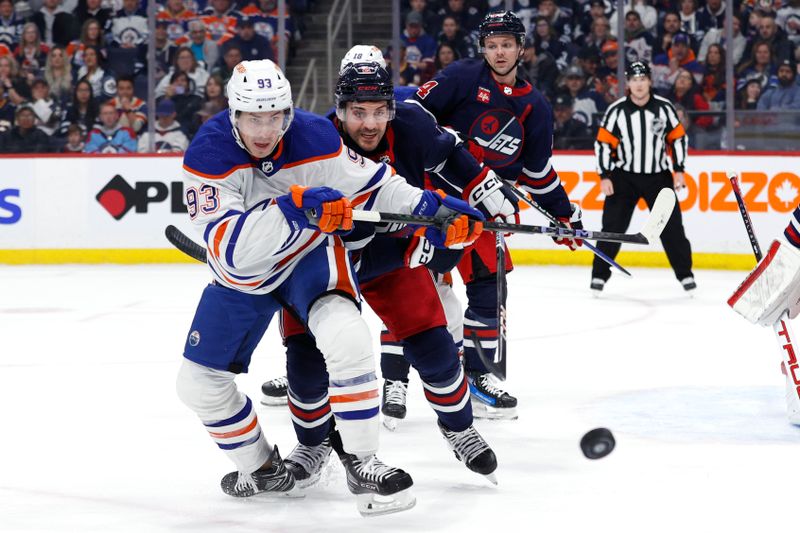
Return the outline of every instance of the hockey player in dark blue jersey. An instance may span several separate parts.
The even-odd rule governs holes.
[[[437,415],[439,429],[459,459],[471,470],[486,476],[493,482],[497,462],[493,452],[474,427],[468,386],[455,343],[447,328],[448,321],[431,272],[422,266],[445,272],[454,267],[462,255],[433,249],[423,234],[412,235],[407,227],[363,224],[349,240],[357,248],[359,288],[364,298],[402,346],[406,357],[419,372],[426,398]],[[336,91],[336,110],[328,116],[336,125],[346,146],[362,156],[391,165],[410,183],[420,187],[453,184],[460,188],[481,190],[482,194],[474,195],[473,205],[489,216],[513,217],[517,209],[512,197],[492,171],[478,163],[468,152],[454,133],[443,129],[417,104],[395,103],[390,75],[377,62],[349,64],[339,79]],[[287,351],[288,403],[299,444],[286,459],[286,464],[302,485],[314,484],[322,470],[331,447],[327,437],[331,429],[330,409],[326,404],[328,385],[322,355],[301,323],[285,315],[283,329]],[[314,372],[319,379],[308,379]],[[361,243],[371,238],[366,247]]]
[[[449,66],[417,90],[414,98],[431,113],[441,125],[452,128],[473,143],[474,153],[483,151],[483,162],[509,183],[517,183],[534,197],[541,206],[564,223],[574,227],[581,227],[579,208],[570,202],[551,163],[553,118],[551,108],[539,91],[517,76],[517,66],[523,51],[525,28],[517,16],[510,12],[488,14],[479,27],[482,59],[465,59]],[[491,360],[497,345],[497,315],[496,254],[494,237],[486,233],[465,255],[458,268],[466,286],[469,305],[465,314],[464,341],[464,358],[474,405],[476,417],[515,418],[516,399],[496,386],[481,361],[471,338],[473,333],[480,337],[483,350]],[[562,239],[555,241],[573,250],[582,244],[579,240]],[[507,271],[511,270],[510,256],[506,253]]]

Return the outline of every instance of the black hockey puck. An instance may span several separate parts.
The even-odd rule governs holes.
[[[615,446],[615,440],[611,431],[606,428],[597,428],[590,431],[583,436],[580,442],[580,446],[583,453],[588,459],[596,460],[604,457],[611,453]]]

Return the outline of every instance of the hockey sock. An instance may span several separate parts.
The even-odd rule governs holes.
[[[407,381],[408,379],[410,365],[404,356],[402,343],[393,337],[387,329],[381,330],[381,371],[383,379],[388,380],[398,380]]]
[[[314,339],[308,334],[288,336],[285,341],[287,352],[288,404],[293,425],[298,441],[307,446],[315,446],[321,444],[331,430],[332,420],[331,410],[328,398],[328,375],[322,353],[317,349]]]
[[[475,372],[486,373],[487,369],[481,361],[472,336],[477,337],[485,357],[489,359],[493,359],[497,346],[497,340],[498,336],[496,310],[497,294],[496,281],[494,277],[477,279],[466,286],[469,305],[464,315],[464,363],[468,372]]]
[[[179,398],[199,417],[211,437],[219,447],[235,464],[238,471],[250,473],[260,468],[266,461],[272,449],[262,432],[250,399],[239,391],[234,382],[235,374],[229,372],[212,369],[188,360],[184,359],[177,378],[177,390]]]
[[[380,396],[370,333],[355,304],[342,296],[331,294],[321,298],[314,303],[310,311],[308,325],[325,360],[329,376],[329,395],[331,410],[336,419],[336,424],[346,451],[360,457],[372,454],[378,449]]]
[[[404,342],[405,353],[409,360],[421,377],[426,398],[444,426],[453,431],[463,431],[472,424],[473,419],[468,387],[463,368],[459,361],[455,345],[445,327],[437,327],[409,337]]]
[[[785,229],[784,234],[788,242],[796,248],[800,248],[800,205],[794,211],[790,220],[790,222]]]

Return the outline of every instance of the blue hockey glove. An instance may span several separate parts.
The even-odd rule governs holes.
[[[289,188],[291,193],[277,198],[277,203],[290,225],[296,231],[313,226],[326,233],[334,233],[349,232],[353,226],[351,202],[340,192],[328,187],[304,187],[295,184]],[[313,225],[308,216],[309,211],[314,214]]]
[[[426,237],[436,248],[464,248],[473,243],[480,235],[483,229],[484,215],[478,210],[461,200],[447,195],[442,190],[432,191],[427,190],[422,193],[422,198],[413,211],[413,215],[433,216],[441,220],[440,225],[423,227],[416,231],[416,235]]]

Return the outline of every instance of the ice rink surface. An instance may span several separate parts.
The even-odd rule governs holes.
[[[696,296],[690,300],[668,270],[633,269],[634,279],[611,278],[601,299],[590,298],[588,267],[519,267],[509,278],[509,379],[504,386],[519,399],[519,420],[512,422],[477,421],[477,427],[498,455],[497,488],[456,461],[441,437],[416,375],[411,380],[408,418],[394,434],[382,429],[380,458],[413,474],[418,505],[409,512],[368,519],[359,517],[339,462],[333,459],[321,485],[309,490],[303,500],[233,499],[220,492],[219,480],[232,466],[192,413],[177,400],[173,384],[187,330],[208,274],[200,264],[151,266],[51,266],[0,267],[0,449],[0,531],[147,532],[365,532],[408,531],[667,532],[794,531],[800,482],[800,429],[786,423],[778,349],[771,331],[749,325],[724,304],[745,273],[698,271]],[[283,374],[284,354],[274,324],[255,354],[250,373],[237,382],[257,403],[261,381]],[[287,409],[258,406],[258,416],[267,437],[287,455],[295,443]],[[582,456],[577,443],[585,432],[601,425],[613,430],[618,448],[607,458],[593,462]],[[367,311],[377,341],[378,320]]]

